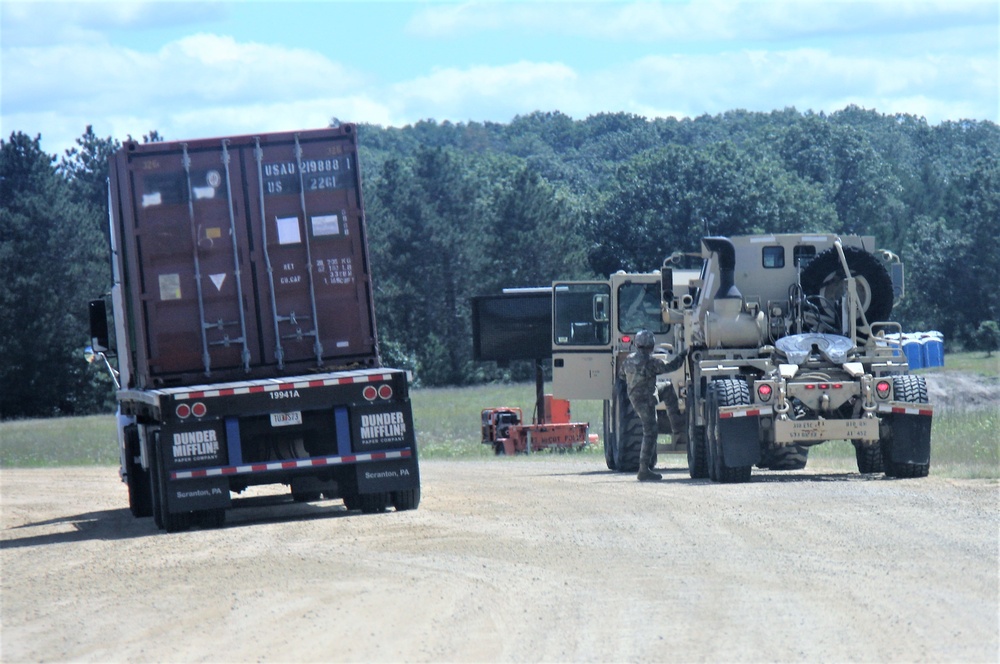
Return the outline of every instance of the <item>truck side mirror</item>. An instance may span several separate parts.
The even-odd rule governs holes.
[[[593,297],[593,321],[600,323],[607,322],[609,319],[608,307],[609,303],[609,296],[605,294],[595,294]]]
[[[91,343],[94,352],[104,352],[108,350],[109,346],[109,335],[107,318],[106,303],[102,298],[88,302]]]

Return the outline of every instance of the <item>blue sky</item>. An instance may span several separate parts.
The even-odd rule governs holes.
[[[1000,120],[1000,1],[988,0],[702,0],[650,2],[331,2],[23,2],[0,1],[0,130],[6,140],[14,130],[41,136],[44,150],[61,155],[90,123],[99,136],[138,137],[154,128],[169,140],[325,126],[330,118],[399,127],[422,119],[503,122],[534,111],[559,111],[578,119],[602,112],[627,112],[648,117],[691,117],[737,109],[764,111],[786,108],[830,112],[855,104],[884,113],[906,113],[924,117],[933,124],[956,119]]]

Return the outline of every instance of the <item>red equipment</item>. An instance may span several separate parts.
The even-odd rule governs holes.
[[[568,401],[554,398],[550,395],[544,395],[544,410],[541,423],[523,424],[522,409],[515,407],[501,407],[484,409],[481,414],[482,443],[491,445],[497,455],[504,454],[530,453],[548,449],[582,449],[590,442],[589,423],[570,423],[570,410]]]

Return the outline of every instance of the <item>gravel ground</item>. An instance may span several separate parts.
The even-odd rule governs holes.
[[[664,482],[646,485],[596,466],[594,457],[542,456],[464,461],[427,460],[422,464],[423,500],[418,511],[372,515],[345,512],[338,500],[298,505],[273,486],[236,502],[223,529],[160,535],[150,519],[132,519],[125,492],[113,469],[0,470],[2,591],[0,662],[51,661],[291,662],[320,661],[998,661],[998,538],[1000,523],[997,482],[935,478],[898,480],[813,467],[793,473],[757,473],[746,485],[719,485],[688,479],[676,456]]]

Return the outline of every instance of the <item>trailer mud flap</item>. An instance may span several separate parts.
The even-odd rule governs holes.
[[[167,489],[167,497],[168,509],[172,513],[222,508],[227,508],[231,506],[231,496],[227,478],[201,478],[200,479],[168,482]]]
[[[730,467],[752,466],[760,460],[759,427],[759,418],[755,415],[747,415],[745,411],[741,414],[721,412],[718,424],[718,436],[725,464]]]
[[[389,460],[358,464],[356,467],[358,491],[362,493],[371,493],[397,491],[419,488],[419,473],[416,461],[413,457],[407,459]]]

